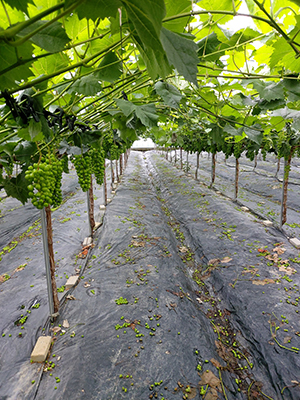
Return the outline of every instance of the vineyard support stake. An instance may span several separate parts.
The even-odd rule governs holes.
[[[49,205],[46,210],[45,206],[41,211],[41,220],[42,230],[43,246],[45,265],[46,272],[47,288],[48,295],[49,307],[50,316],[51,320],[58,316],[59,303],[55,278],[55,269],[53,249],[52,233],[51,218],[51,210]],[[49,217],[49,212],[50,214],[50,220]]]
[[[106,179],[106,175],[105,160],[104,161],[104,169],[103,184],[103,189],[104,201],[104,205],[107,206],[107,194]]]
[[[111,190],[113,190],[113,185],[115,180],[114,175],[113,165],[113,161],[111,160],[110,159],[111,173]]]
[[[197,180],[198,179],[198,175],[199,161],[199,153],[197,150],[197,161],[195,175],[195,179]]]

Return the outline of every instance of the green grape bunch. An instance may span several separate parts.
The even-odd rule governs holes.
[[[25,177],[28,182],[28,196],[32,199],[32,203],[36,208],[41,209],[50,205],[52,205],[56,207],[60,205],[62,201],[61,185],[62,173],[63,171],[61,162],[52,154],[48,159],[42,158],[39,163],[34,163],[31,167],[30,165],[25,173]]]
[[[25,173],[25,177],[28,182],[28,196],[32,199],[32,203],[36,208],[41,209],[48,206],[52,204],[53,198],[53,194],[55,187],[55,180],[54,176],[52,172],[52,167],[49,163],[43,162],[38,163],[34,163],[31,167],[30,165]]]
[[[242,154],[244,149],[243,148],[243,142],[242,140],[234,144],[234,147],[233,152],[234,156],[236,159],[240,158],[241,154]]]
[[[62,202],[62,198],[61,185],[63,169],[63,163],[62,161],[57,159],[54,155],[51,155],[49,159],[52,170],[52,172],[54,179],[54,189],[52,195],[52,204],[54,207],[58,207]]]
[[[89,153],[91,160],[91,165],[92,173],[94,174],[96,181],[98,185],[102,185],[104,176],[105,166],[105,153],[103,149],[103,148],[98,149],[92,148],[89,152]]]
[[[87,192],[89,190],[91,183],[92,166],[91,159],[89,153],[85,153],[81,155],[74,155],[73,157],[73,161],[76,171],[78,177],[78,181],[81,188],[83,192]]]
[[[66,154],[65,153],[61,159],[62,166],[63,168],[63,172],[65,173],[69,173],[69,164],[68,155]]]
[[[109,149],[110,157],[111,160],[118,160],[120,156],[121,152],[119,147],[114,143],[112,143]]]

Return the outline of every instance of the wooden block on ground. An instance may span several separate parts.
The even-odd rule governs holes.
[[[95,222],[94,230],[97,230],[102,224],[102,222]]]
[[[75,285],[76,285],[76,284],[78,280],[78,275],[73,276],[69,277],[65,285],[65,289],[68,290]]]
[[[272,222],[268,220],[265,220],[261,223],[264,223],[262,224],[268,227],[273,226],[273,223]]]
[[[108,198],[107,201],[108,204],[111,203],[112,199]]]
[[[113,190],[111,192],[112,195],[115,195],[116,192]]]
[[[244,206],[243,207],[242,205],[241,210],[245,212],[249,212],[249,208]]]
[[[101,205],[99,206],[100,210],[105,210],[106,208],[106,206],[105,205]]]
[[[51,344],[52,340],[52,336],[40,336],[37,341],[35,346],[31,354],[31,358],[32,362],[43,362],[46,360]]]
[[[92,243],[92,238],[90,237],[86,237],[83,242],[83,246],[86,246]]]
[[[292,238],[289,240],[292,245],[298,249],[300,248],[300,240],[296,238]]]

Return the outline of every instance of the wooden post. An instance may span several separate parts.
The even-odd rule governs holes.
[[[198,175],[199,161],[199,153],[197,150],[197,161],[196,166],[195,177],[196,181],[198,179]]]
[[[286,223],[287,217],[287,193],[290,168],[292,158],[294,151],[293,147],[287,161],[286,159],[285,161],[284,168],[284,173],[282,191],[282,202],[281,206],[280,223],[280,229]]]
[[[123,164],[122,153],[120,156],[120,175],[123,175]]]
[[[256,153],[254,160],[254,170],[257,166],[257,155]]]
[[[278,178],[278,174],[280,169],[280,157],[278,157],[277,164],[277,168],[275,176],[276,180]]]
[[[237,201],[238,191],[239,172],[239,160],[240,159],[236,158],[236,162],[235,175],[235,188],[234,197],[234,201]]]
[[[93,188],[93,184],[92,175],[91,177],[91,184],[89,189],[87,193],[88,212],[89,218],[90,235],[92,238],[95,225],[94,212],[94,203]]]
[[[188,157],[189,153],[190,152],[186,151],[186,172],[187,174],[189,170],[189,166]]]
[[[182,147],[180,147],[180,168],[182,169],[183,168],[182,153]]]
[[[215,162],[215,153],[212,153],[212,158],[211,173],[211,182],[210,186],[211,188],[214,183],[215,179],[216,160]]]
[[[114,161],[110,160],[111,172],[111,188],[113,191],[113,188],[115,177],[113,166],[113,162]]]
[[[107,190],[106,179],[106,175],[105,160],[104,161],[104,171],[103,182],[103,186],[104,202],[105,207],[107,204]]]
[[[59,307],[59,302],[57,293],[57,289],[55,277],[55,264],[53,246],[53,234],[51,216],[51,206],[46,206],[41,211],[41,217],[42,231],[43,243],[44,255],[46,271],[47,284],[49,307],[51,321],[58,315]]]
[[[117,161],[119,160],[115,160],[116,166],[116,174],[117,182],[121,181],[119,179],[118,166],[118,162]]]

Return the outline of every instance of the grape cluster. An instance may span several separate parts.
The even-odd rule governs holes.
[[[109,149],[110,157],[111,160],[118,160],[120,156],[121,152],[119,147],[114,143],[112,143]]]
[[[248,149],[246,153],[246,157],[251,161],[253,161],[255,157],[255,150],[251,149]]]
[[[62,202],[61,181],[62,180],[63,166],[62,161],[57,159],[54,155],[50,155],[49,161],[51,166],[51,171],[53,175],[54,179],[54,189],[52,193],[52,204],[54,207],[58,207]]]
[[[41,158],[40,162],[28,167],[28,169],[25,173],[25,177],[28,182],[28,196],[32,199],[32,203],[36,208],[41,209],[50,205],[52,205],[56,207],[60,205],[62,201],[61,184],[62,174],[63,170],[61,162],[54,155],[50,155],[49,159]]]
[[[261,145],[261,153],[263,157],[264,162],[266,160],[266,156],[267,154],[270,150],[272,148],[272,144],[270,139],[266,138],[264,138]]]
[[[54,176],[52,172],[52,166],[48,163],[41,160],[41,162],[32,164],[25,173],[25,177],[28,182],[28,196],[32,199],[32,203],[36,208],[41,209],[50,205],[51,205],[53,200],[52,195],[54,191],[55,187],[55,180]]]
[[[222,146],[222,150],[226,157],[227,158],[231,156],[233,154],[234,144],[229,142],[224,142]]]
[[[105,154],[103,149],[102,148],[98,149],[92,148],[89,152],[91,158],[92,172],[94,174],[97,184],[100,185],[103,183],[104,174],[105,166]]]
[[[78,181],[81,188],[83,192],[85,192],[89,190],[91,183],[92,166],[91,162],[91,158],[89,154],[85,153],[81,155],[77,155],[73,156],[73,161],[76,171],[78,177]]]
[[[277,154],[279,158],[281,158],[283,157],[287,159],[290,153],[291,149],[291,145],[290,145],[286,134],[284,134],[286,133],[282,131],[278,133],[277,142]]]
[[[62,166],[63,168],[63,172],[65,173],[69,173],[68,156],[67,154],[64,154],[62,158],[61,159]]]
[[[243,148],[243,142],[242,140],[234,144],[233,155],[234,153],[235,158],[239,159],[244,149]]]

